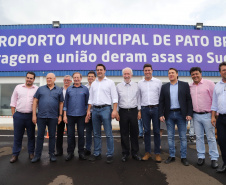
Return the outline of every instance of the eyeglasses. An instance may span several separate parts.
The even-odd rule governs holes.
[[[68,82],[72,81],[70,80],[65,79],[62,81]]]

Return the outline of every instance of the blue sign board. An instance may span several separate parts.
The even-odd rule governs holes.
[[[52,28],[46,28],[42,29],[14,29],[0,30],[0,71],[26,71],[30,70],[34,71],[53,70],[94,70],[97,63],[102,63],[106,66],[107,70],[120,70],[126,67],[130,67],[134,70],[142,70],[144,64],[148,63],[152,64],[154,70],[167,70],[171,67],[175,67],[179,70],[188,70],[192,67],[197,66],[201,67],[203,71],[218,71],[218,66],[222,61],[226,61],[226,31],[196,30],[179,29],[127,28],[60,28],[56,29]]]

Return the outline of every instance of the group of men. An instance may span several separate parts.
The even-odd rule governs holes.
[[[152,122],[154,137],[154,152],[156,162],[161,162],[160,149],[160,121],[165,123],[167,127],[169,151],[169,156],[165,163],[168,164],[175,161],[175,145],[174,141],[175,131],[175,125],[177,125],[180,141],[180,147],[181,161],[183,165],[188,166],[187,155],[187,126],[186,121],[193,119],[196,136],[196,145],[198,156],[198,160],[197,164],[201,166],[205,163],[205,150],[204,133],[206,133],[211,161],[212,168],[218,167],[217,161],[219,156],[215,136],[215,127],[217,127],[218,132],[218,142],[221,150],[223,162],[222,168],[217,169],[217,172],[226,172],[226,147],[225,143],[226,121],[226,62],[222,62],[219,66],[219,70],[222,80],[215,85],[210,81],[202,78],[202,70],[198,67],[194,67],[189,70],[193,81],[190,85],[188,83],[178,80],[178,70],[174,68],[168,69],[168,75],[170,82],[163,85],[161,81],[152,75],[153,71],[151,64],[146,64],[143,66],[144,78],[137,83],[132,81],[133,72],[131,68],[124,68],[122,71],[124,81],[115,86],[114,82],[105,76],[106,68],[103,64],[97,64],[96,68],[97,78],[95,72],[92,71],[88,73],[88,84],[85,86],[81,84],[82,76],[79,72],[75,72],[72,76],[74,83],[70,86],[72,79],[68,74],[64,78],[64,87],[60,88],[55,85],[56,76],[51,72],[46,76],[47,84],[38,88],[33,83],[36,75],[32,72],[28,72],[26,76],[26,84],[18,85],[14,90],[10,104],[14,120],[14,140],[13,153],[10,163],[16,162],[21,149],[22,139],[26,127],[28,138],[28,147],[29,157],[32,163],[34,163],[40,160],[42,151],[46,126],[48,126],[49,136],[49,151],[50,161],[56,161],[56,156],[63,156],[63,149],[62,145],[65,123],[67,126],[68,144],[66,161],[71,160],[74,156],[75,144],[75,124],[77,124],[78,140],[78,149],[79,159],[86,160],[89,154],[88,160],[93,161],[102,159],[101,152],[101,125],[103,125],[107,141],[106,163],[113,163],[114,145],[111,120],[114,118],[119,121],[121,137],[122,155],[122,161],[126,162],[129,158],[130,153],[134,160],[141,160],[145,161],[151,158],[151,124]],[[139,156],[138,126],[138,120],[142,118],[144,130],[145,153],[143,157]],[[35,126],[36,122],[38,126],[38,132],[36,145],[35,149]],[[94,137],[94,150],[91,156],[92,132]],[[55,136],[57,126],[57,139],[56,146],[57,152],[55,156]],[[85,149],[84,130],[86,127],[86,147]],[[36,117],[36,110],[38,106],[38,112]],[[219,115],[216,122],[217,113]]]

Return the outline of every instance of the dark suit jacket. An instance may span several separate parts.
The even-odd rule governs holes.
[[[186,118],[186,116],[191,116],[192,118],[193,113],[192,98],[191,100],[190,90],[189,86],[187,82],[179,81],[178,82],[178,98],[181,110],[181,112],[184,118]],[[167,83],[162,86],[160,95],[159,104],[159,117],[164,116],[167,121],[170,111],[170,105],[171,107],[170,98],[170,83]]]

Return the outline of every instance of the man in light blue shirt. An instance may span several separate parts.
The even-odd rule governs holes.
[[[222,78],[222,80],[216,84],[214,90],[213,94],[212,107],[211,105],[212,115],[211,122],[214,127],[217,127],[217,132],[218,144],[219,144],[222,156],[223,164],[222,168],[217,169],[217,172],[220,173],[226,172],[226,62],[222,62],[219,66],[219,71]],[[217,122],[215,117],[217,112],[219,113],[219,118],[218,116]]]

